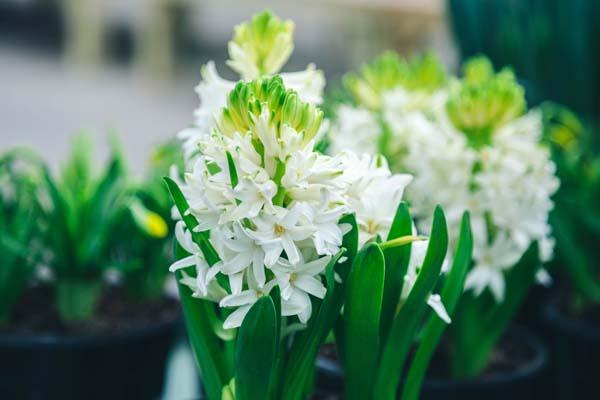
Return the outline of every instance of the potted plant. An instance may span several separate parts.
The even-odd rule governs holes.
[[[495,73],[490,61],[480,56],[465,63],[463,78],[449,77],[433,54],[426,54],[407,62],[394,53],[387,53],[348,76],[343,80],[350,95],[348,101],[337,106],[337,113],[327,140],[329,151],[333,153],[346,148],[380,152],[388,157],[393,169],[410,172],[416,177],[405,193],[420,231],[427,232],[432,208],[439,202],[447,212],[450,232],[458,232],[462,210],[470,210],[474,236],[473,261],[466,279],[466,292],[461,298],[441,347],[425,385],[424,396],[436,398],[474,398],[509,395],[513,398],[529,396],[534,388],[532,382],[544,365],[544,349],[530,334],[506,331],[535,280],[548,281],[548,275],[539,267],[551,258],[553,242],[547,216],[553,205],[550,197],[558,186],[549,152],[542,143],[542,117],[538,110],[527,111],[523,92],[509,68]],[[457,239],[450,237],[450,249],[456,249]],[[499,359],[508,359],[503,365],[496,365]],[[405,390],[404,396],[415,397]]]
[[[363,337],[362,319],[378,322],[385,295],[385,321],[404,337],[402,346],[407,351],[430,304],[445,319],[449,318],[439,296],[430,294],[438,280],[448,241],[443,211],[437,209],[430,246],[416,234],[402,194],[411,177],[405,174],[392,175],[384,157],[343,153],[332,157],[316,152],[315,143],[324,114],[316,107],[324,81],[321,76],[310,69],[297,75],[305,80],[303,84],[287,75],[273,76],[291,53],[291,22],[280,20],[267,11],[236,27],[234,39],[229,45],[231,64],[247,82],[229,83],[204,73],[198,89],[201,99],[194,126],[180,134],[187,157],[184,179],[165,179],[179,213],[176,231],[179,259],[170,267],[176,274],[189,335],[208,399],[305,399],[313,393],[317,352],[333,330],[348,340],[345,354],[350,359],[345,365],[358,372],[365,352],[378,358],[379,350],[355,346]],[[449,297],[461,293],[466,269],[465,254],[470,248],[468,217],[464,218],[462,251],[463,266],[455,268]],[[425,261],[409,267],[407,252],[412,241],[419,241]],[[401,291],[406,304],[400,322],[394,318]],[[358,385],[363,395],[372,391],[353,376],[347,386]],[[406,360],[390,360],[399,378]],[[378,328],[368,323],[369,339],[379,338]],[[275,67],[265,67],[274,55],[285,54]],[[446,324],[430,316],[433,333]],[[221,111],[212,107],[215,97],[223,99]],[[372,307],[362,307],[361,300],[373,296]],[[425,369],[428,363],[423,359],[418,369]],[[211,97],[206,94],[209,87],[215,88]],[[346,325],[339,319],[342,308]],[[383,377],[388,369],[386,364],[381,370]],[[435,339],[426,342],[435,347]]]
[[[554,397],[562,399],[585,396],[598,388],[591,363],[594,355],[600,354],[600,323],[596,317],[600,298],[600,283],[596,263],[597,255],[596,242],[600,234],[598,200],[600,193],[600,161],[594,128],[583,123],[570,111],[554,104],[546,104],[544,109],[547,120],[546,138],[551,145],[558,172],[562,185],[555,197],[556,207],[550,217],[557,240],[557,256],[554,267],[558,282],[553,293],[544,306],[542,314],[544,331],[551,348],[552,381],[551,392]]]
[[[400,312],[395,312],[394,294],[390,293],[390,335],[403,335],[403,341],[389,340],[393,355],[400,345],[404,360],[393,357],[381,364],[380,390],[386,398],[395,398],[395,383],[388,394],[390,367],[393,375],[399,374],[428,303],[446,319],[446,312],[438,295],[430,295],[438,279],[447,248],[446,224],[442,209],[436,209],[431,239],[424,261],[410,270],[405,260],[404,273],[393,268],[400,256],[396,251],[422,238],[413,234],[412,223],[406,205],[399,202],[410,175],[391,175],[384,158],[345,153],[332,157],[315,152],[313,140],[320,127],[323,113],[312,104],[302,102],[296,92],[286,89],[281,78],[276,76],[238,83],[228,96],[226,107],[216,116],[216,129],[199,141],[197,160],[181,182],[165,178],[180,217],[176,229],[178,259],[171,267],[178,279],[182,304],[190,338],[208,399],[305,399],[312,393],[317,352],[338,319],[343,304],[345,309],[343,335],[345,364],[355,373],[364,368],[363,356],[373,361],[380,353],[364,345],[380,339],[378,327],[386,283],[390,283],[399,297],[404,289],[406,300]],[[470,249],[468,222],[465,218],[461,267],[456,268],[452,293],[460,293],[470,256],[464,256]],[[360,392],[346,391],[347,396],[371,395],[372,387],[362,385],[358,375],[346,378],[348,388],[360,387]],[[380,232],[390,232],[384,242]],[[441,321],[436,320],[432,329],[437,330]],[[387,256],[392,266],[386,273]],[[419,369],[427,368],[425,359]]]
[[[114,151],[108,165],[100,175],[95,173],[90,162],[92,147],[86,138],[79,135],[76,139],[72,153],[59,178],[55,178],[46,167],[36,164],[38,178],[30,191],[23,188],[17,196],[20,202],[33,204],[39,211],[23,241],[37,240],[40,246],[39,256],[24,265],[41,266],[45,280],[36,275],[26,280],[25,289],[0,332],[0,371],[15,378],[1,381],[1,392],[8,397],[30,399],[42,397],[52,399],[107,398],[153,398],[161,393],[164,368],[178,314],[176,302],[160,296],[152,300],[131,297],[135,290],[127,290],[122,284],[106,282],[106,274],[109,269],[121,267],[114,238],[128,233],[131,247],[121,242],[120,250],[132,263],[136,257],[141,257],[143,232],[137,225],[155,222],[159,215],[149,212],[131,190],[121,157]],[[168,241],[166,224],[160,232],[149,226],[145,247],[164,246]],[[14,217],[23,218],[11,226],[27,227],[28,220],[13,212]],[[149,236],[163,236],[160,243]],[[121,268],[121,273],[127,276],[128,270]],[[133,225],[127,219],[138,222]],[[164,264],[167,258],[161,255]]]

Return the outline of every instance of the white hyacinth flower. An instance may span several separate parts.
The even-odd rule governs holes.
[[[198,141],[198,152],[179,185],[190,207],[184,216],[193,216],[198,222],[190,233],[179,220],[176,237],[182,248],[190,255],[175,262],[171,269],[184,272],[182,283],[192,288],[195,296],[218,302],[221,307],[234,309],[223,324],[226,329],[239,327],[248,311],[259,297],[267,295],[277,286],[281,292],[281,316],[296,317],[302,325],[312,316],[312,297],[323,299],[326,294],[324,271],[342,249],[343,237],[352,226],[339,222],[345,214],[355,213],[359,228],[359,242],[363,243],[377,235],[386,236],[406,186],[413,178],[409,175],[393,175],[383,157],[357,156],[348,152],[333,157],[316,152],[314,139],[320,130],[323,113],[312,104],[303,102],[294,91],[286,89],[280,76],[238,83],[227,97],[227,104],[219,114],[211,134],[202,136]],[[192,235],[200,235],[214,250],[212,257],[220,260],[210,267],[200,248],[192,239]],[[433,295],[430,304],[440,310]]]

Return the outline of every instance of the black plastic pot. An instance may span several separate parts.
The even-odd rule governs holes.
[[[548,355],[546,348],[540,340],[526,329],[514,327],[510,329],[508,333],[515,341],[526,344],[532,355],[529,360],[514,371],[498,373],[484,378],[462,379],[438,379],[426,378],[422,388],[421,399],[442,400],[479,400],[483,399],[490,400],[529,400],[535,398],[539,391],[541,384],[540,380],[547,365]],[[317,382],[318,392],[325,398],[333,398],[334,395],[343,393],[343,379],[342,372],[337,362],[320,357],[317,362],[318,371]]]
[[[176,331],[177,320],[123,333],[116,334],[61,337],[55,336],[27,336],[0,335],[0,398],[5,399],[33,400],[108,399],[114,400],[123,399],[157,399],[162,392],[166,362]]]
[[[598,398],[600,391],[600,368],[598,364],[600,357],[600,324],[568,316],[557,307],[556,302],[550,302],[543,308],[542,317],[547,329],[545,334],[550,350],[549,386],[551,390],[551,398],[560,399],[573,399]]]

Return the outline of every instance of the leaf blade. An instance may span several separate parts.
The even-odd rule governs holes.
[[[271,374],[276,361],[278,322],[275,306],[270,296],[263,296],[251,307],[239,330],[235,354],[235,394],[237,400],[268,399],[270,388]]]
[[[395,399],[397,387],[399,383],[402,372],[411,344],[427,306],[427,298],[433,289],[439,277],[442,265],[446,255],[448,240],[446,223],[443,211],[439,206],[435,209],[429,244],[423,265],[416,281],[408,297],[392,323],[389,335],[383,348],[375,383],[374,398],[388,400]]]
[[[369,243],[359,253],[349,275],[344,315],[345,348],[345,398],[352,400],[370,398],[378,355],[380,335],[380,320],[384,286],[385,266],[384,255],[377,243]]]
[[[432,313],[428,320],[424,329],[422,338],[410,367],[401,398],[405,400],[415,400],[419,398],[420,390],[427,368],[443,334],[448,325],[436,313]],[[440,295],[447,312],[452,317],[459,299],[463,291],[467,272],[472,262],[473,238],[470,226],[469,212],[465,212],[462,219],[460,233],[456,251],[450,272]]]

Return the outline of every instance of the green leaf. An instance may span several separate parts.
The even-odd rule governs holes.
[[[349,276],[344,313],[345,353],[344,371],[345,379],[345,398],[351,400],[359,400],[371,398],[372,388],[378,355],[380,332],[380,317],[384,287],[385,265],[384,256],[378,245],[374,243],[369,243],[358,254]]]
[[[244,319],[239,331],[236,347],[235,361],[235,386],[236,400],[245,400],[268,399],[270,387],[271,374],[276,361],[276,355],[278,344],[278,318],[272,297],[264,296],[257,300]]]
[[[466,276],[472,261],[473,240],[468,212],[464,212],[462,220],[459,238],[451,269],[445,282],[441,294],[441,299],[448,313],[452,318],[457,303],[464,289],[464,284]],[[421,387],[427,368],[443,334],[448,325],[435,313],[431,313],[423,332],[422,338],[412,362],[401,397],[404,400],[418,400]]]
[[[206,307],[206,311],[205,316],[209,322],[212,328],[212,330],[218,338],[224,341],[230,341],[236,338],[236,329],[223,329],[223,320],[219,316],[216,311],[214,307]]]
[[[374,394],[373,398],[384,400],[391,400],[396,398],[396,392],[407,356],[427,306],[427,299],[436,285],[447,250],[448,242],[447,228],[444,214],[440,207],[436,207],[433,220],[430,239],[425,259],[416,281],[409,295],[391,324],[391,329],[382,351],[379,367],[377,373]]]
[[[44,167],[44,179],[52,205],[52,209],[47,211],[45,216],[49,224],[52,228],[48,239],[53,245],[54,251],[54,255],[57,259],[56,268],[59,274],[74,267],[77,263],[75,256],[76,250],[73,248],[74,244],[72,240],[74,234],[69,223],[69,217],[68,206],[64,197],[59,190],[55,181],[47,167]]]
[[[231,188],[235,189],[238,183],[238,179],[237,170],[233,159],[230,152],[228,150],[226,153],[228,165],[231,184]]]
[[[281,377],[283,372],[283,367],[285,359],[285,355],[286,343],[282,340],[281,333],[282,318],[281,317],[281,295],[279,286],[275,286],[269,293],[269,295],[272,299],[275,307],[275,311],[277,318],[276,347],[275,364],[270,379],[270,399],[281,399],[282,381]]]
[[[340,219],[340,224],[347,224],[351,226],[350,231],[344,234],[342,246],[346,251],[344,255],[345,261],[336,264],[335,271],[339,275],[342,282],[338,291],[337,289],[334,298],[336,303],[335,308],[340,309],[340,311],[345,298],[346,283],[356,256],[358,252],[359,236],[355,214],[348,214]],[[334,324],[336,348],[340,361],[343,365],[344,355],[344,328],[343,315],[338,315],[337,319]]]
[[[334,272],[337,262],[344,253],[343,248],[336,256],[332,258],[326,268],[326,274],[327,292],[317,311],[313,311],[313,316],[309,321],[306,329],[295,336],[293,344],[289,352],[289,358],[285,368],[286,374],[284,378],[284,389],[282,394],[284,399],[303,399],[302,394],[313,369],[319,347],[324,341],[327,335],[331,330],[336,319],[339,314],[341,306],[341,302],[336,302],[337,291],[340,290],[340,285],[335,282]]]
[[[209,400],[221,400],[221,392],[224,385],[230,379],[232,374],[227,368],[223,348],[219,339],[215,334],[208,317],[211,307],[213,314],[215,305],[209,301],[192,297],[192,290],[179,282],[183,277],[183,272],[180,270],[175,273],[178,285],[180,301],[184,315],[189,339],[197,366],[200,371],[203,385]],[[188,254],[175,241],[176,251],[176,257],[181,258]]]
[[[165,177],[164,180],[166,183],[172,198],[187,228],[191,233],[193,241],[199,246],[207,262],[211,266],[215,264],[220,260],[218,254],[210,242],[208,232],[195,232],[194,230],[199,224],[195,217],[189,213],[189,205],[178,185],[169,177]]]
[[[402,246],[398,247],[385,249],[383,251],[385,258],[385,279],[383,301],[381,315],[381,333],[382,343],[385,343],[390,326],[395,314],[400,298],[405,276],[410,258],[411,250],[411,246]],[[400,237],[412,234],[412,220],[408,206],[405,202],[401,202],[398,207],[387,238],[388,241]]]
[[[517,264],[506,273],[505,280],[505,292],[508,294],[501,303],[497,303],[488,290],[478,297],[474,297],[471,293],[464,293],[457,309],[454,321],[450,328],[454,339],[455,355],[452,359],[452,367],[453,375],[459,377],[475,377],[486,367],[493,349],[506,330],[514,316],[521,306],[528,292],[535,281],[535,275],[540,266],[538,244],[533,242]]]

